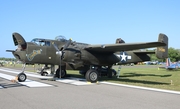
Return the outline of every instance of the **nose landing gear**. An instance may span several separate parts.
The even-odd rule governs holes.
[[[27,77],[25,73],[19,73],[18,76],[18,81],[20,82],[24,82],[25,81]]]
[[[24,72],[26,65],[27,64],[24,64],[22,70],[22,72],[17,75],[17,80],[20,82],[24,82],[27,78],[26,74]]]

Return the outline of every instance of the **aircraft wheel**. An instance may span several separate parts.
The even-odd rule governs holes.
[[[19,75],[18,73],[18,81],[20,82],[24,82],[26,79],[27,78],[25,74],[24,73],[20,73]]]
[[[94,83],[97,82],[98,78],[98,72],[95,70],[88,70],[86,73],[86,80],[92,82],[90,83]]]
[[[66,76],[66,70],[62,70],[61,73],[61,78],[67,77]]]
[[[67,77],[66,76],[66,70],[61,70],[61,78]],[[56,72],[56,77],[60,78],[58,77],[60,77],[59,73],[59,69],[57,69]]]

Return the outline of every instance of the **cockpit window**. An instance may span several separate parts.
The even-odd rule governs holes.
[[[48,46],[50,46],[50,41],[46,41],[45,45]]]
[[[40,46],[50,46],[50,41],[46,41],[45,39],[40,39],[36,38],[31,41],[31,42]]]

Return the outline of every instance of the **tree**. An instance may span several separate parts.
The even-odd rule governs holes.
[[[168,56],[171,60],[173,62],[179,61],[180,59],[180,51],[177,49],[175,49],[171,47],[168,49]]]

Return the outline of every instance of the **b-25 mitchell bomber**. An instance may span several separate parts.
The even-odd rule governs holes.
[[[51,71],[52,73],[56,72],[56,76],[60,77],[62,78],[66,76],[66,70],[76,70],[85,71],[84,75],[87,81],[92,82],[97,82],[99,76],[101,72],[101,68],[102,66],[106,66],[108,70],[108,75],[112,75],[113,71],[112,66],[116,63],[123,64],[139,62],[147,61],[151,60],[148,54],[153,53],[155,53],[158,58],[167,58],[168,52],[168,37],[164,34],[160,33],[158,37],[158,41],[154,42],[134,43],[126,43],[120,38],[116,39],[115,44],[102,44],[94,45],[83,43],[76,42],[71,40],[66,40],[66,39],[62,37],[58,37],[57,36],[55,40],[53,40],[38,38],[33,39],[31,42],[26,42],[24,38],[18,33],[13,33],[12,36],[15,46],[18,46],[16,50],[7,50],[8,52],[12,52],[12,53],[15,57],[16,58],[24,63],[24,66],[21,73],[18,74],[18,81],[20,82],[24,82],[27,78],[25,73],[24,72],[26,64],[38,64],[51,65]],[[154,48],[152,47],[157,47],[157,48],[155,52],[142,51],[137,51],[137,49],[150,48]],[[56,65],[60,66],[59,67],[55,72],[55,65]]]

